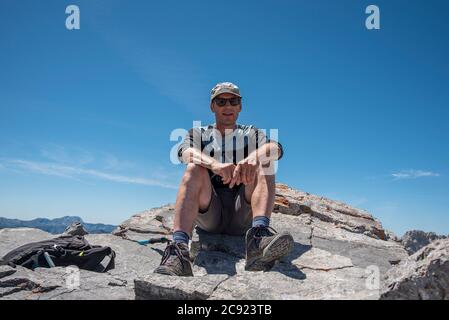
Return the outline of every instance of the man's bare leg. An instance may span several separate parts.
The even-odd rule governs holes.
[[[287,232],[278,233],[270,231],[266,221],[261,224],[257,219],[252,221],[254,227],[248,230],[246,236],[246,260],[245,269],[252,271],[270,270],[274,266],[275,261],[287,255],[292,250],[294,241],[292,236]],[[262,217],[270,218],[274,207],[275,193],[275,175],[264,175],[259,173],[254,184],[245,186],[245,197],[247,201],[250,200],[253,218]]]
[[[211,199],[212,187],[207,169],[195,164],[191,163],[188,164],[179,187],[175,206],[174,231],[182,231],[191,236],[193,229],[193,225],[200,209],[207,209]]]
[[[253,218],[257,216],[264,216],[270,218],[274,207],[275,195],[275,175],[264,175],[259,173],[256,177],[255,182],[251,184],[245,186],[245,197],[247,202],[251,203],[252,212]]]
[[[175,241],[171,242],[167,247],[162,258],[160,266],[156,268],[154,272],[159,274],[179,276],[193,276],[193,272],[188,249],[188,240],[187,236],[191,237],[194,222],[200,209],[206,209],[210,202],[211,198],[212,187],[207,169],[195,164],[188,164],[182,179],[177,196],[175,207],[174,228],[174,233],[173,237]]]

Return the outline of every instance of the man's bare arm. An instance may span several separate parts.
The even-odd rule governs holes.
[[[203,153],[199,150],[195,148],[191,147],[190,147],[188,148],[182,152],[182,162],[186,164],[189,163],[194,163],[204,167],[208,169],[212,169],[213,164],[219,161],[213,158],[208,155]]]
[[[278,144],[275,142],[268,142],[264,144],[264,145],[257,149],[252,152],[247,158],[251,158],[264,165],[272,161],[274,161],[279,160],[282,151]]]
[[[192,147],[188,147],[182,154],[182,159],[183,163],[193,163],[201,166],[210,170],[215,174],[222,177],[222,182],[227,185],[232,179],[233,173],[236,166],[232,163],[221,163],[215,159],[203,153],[199,150]]]

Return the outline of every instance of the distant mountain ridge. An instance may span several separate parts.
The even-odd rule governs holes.
[[[27,221],[16,219],[11,219],[0,217],[0,229],[7,228],[34,228],[38,229],[54,234],[59,234],[63,233],[67,226],[75,222],[81,222],[89,233],[94,234],[110,233],[117,227],[114,225],[103,224],[99,223],[95,224],[91,223],[85,223],[80,217],[76,216],[64,216],[64,217],[52,219],[43,218],[39,218]]]

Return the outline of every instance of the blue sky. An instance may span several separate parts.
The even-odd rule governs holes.
[[[449,229],[448,112],[449,90],[449,25],[447,21],[448,1],[227,1],[228,8],[222,2],[204,1],[48,1],[0,0],[0,216],[24,219],[78,215],[90,222],[119,223],[139,211],[174,201],[183,168],[170,163],[169,152],[175,142],[169,140],[170,132],[177,128],[190,128],[194,119],[209,123],[214,121],[208,107],[208,93],[216,82],[231,81],[240,85],[245,102],[238,122],[254,124],[260,128],[277,128],[286,154],[280,162],[277,180],[299,189],[343,201],[367,210],[398,235],[412,228],[447,234]],[[65,28],[65,7],[70,4],[77,4],[81,11],[81,30],[70,31]],[[381,12],[381,30],[367,30],[365,8],[370,4],[379,5]]]

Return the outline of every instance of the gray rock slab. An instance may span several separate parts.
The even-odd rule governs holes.
[[[388,300],[394,299],[407,300],[449,300],[449,239],[443,239],[434,241],[411,256],[387,272],[383,284],[381,298]]]
[[[150,274],[135,280],[135,287],[136,299],[141,300],[155,300],[170,299],[193,300],[201,300],[208,299],[219,285],[229,277],[225,275],[210,275],[191,277],[177,277],[155,274]]]

